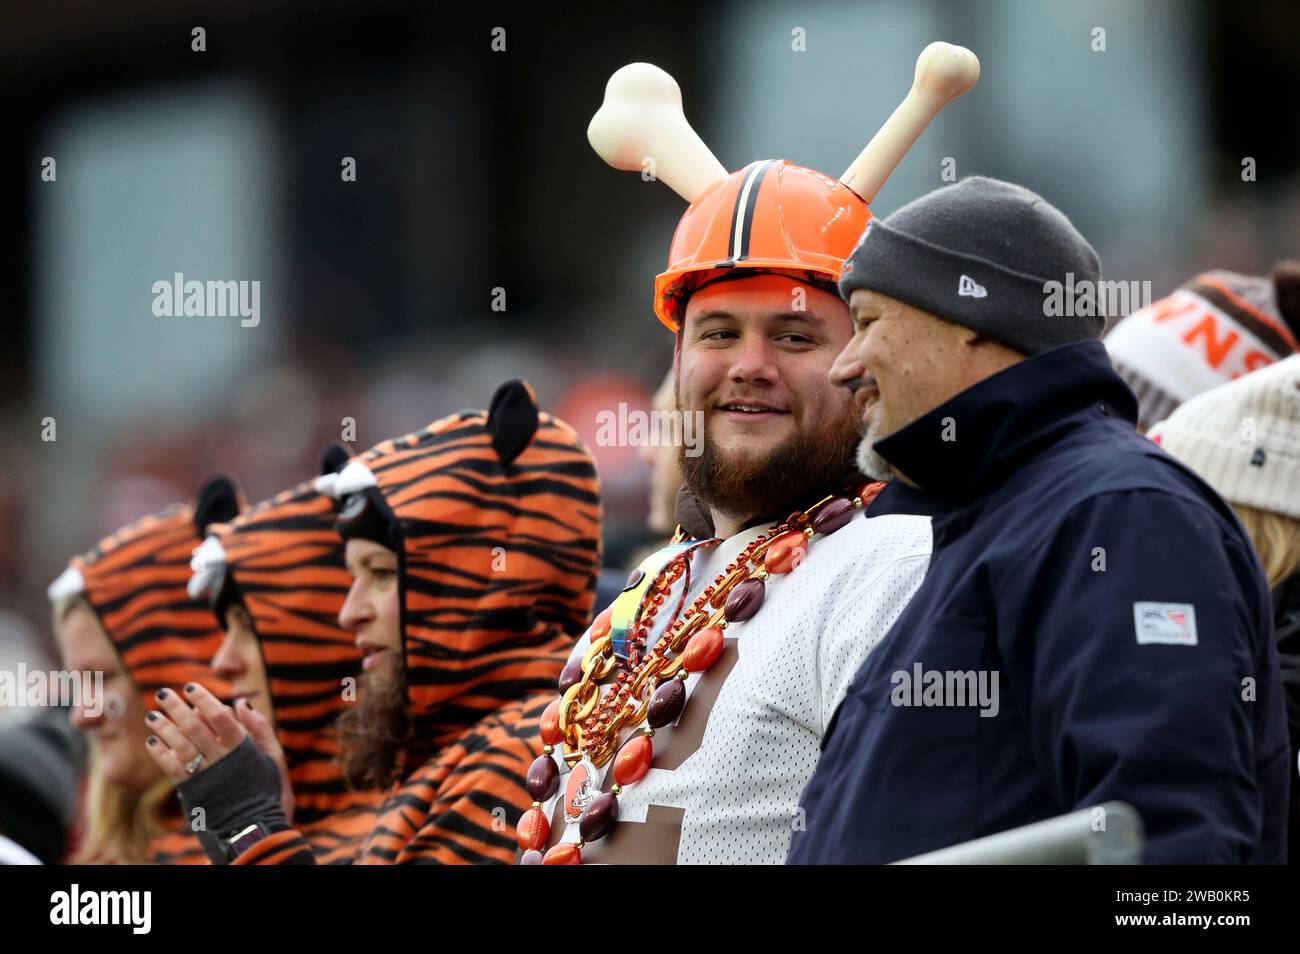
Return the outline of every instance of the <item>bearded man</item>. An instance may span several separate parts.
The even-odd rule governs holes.
[[[835,357],[852,336],[852,323],[833,283],[869,216],[865,202],[837,180],[786,161],[764,161],[731,174],[686,212],[657,287],[656,313],[676,335],[674,383],[677,410],[703,419],[703,452],[679,457],[683,477],[674,540],[635,569],[625,590],[576,645],[540,729],[547,748],[528,776],[535,803],[517,829],[523,863],[782,863],[800,821],[797,798],[816,767],[820,742],[851,676],[906,604],[925,574],[931,543],[928,516],[897,514],[872,518],[866,506],[879,485],[867,483],[854,466],[859,417],[852,395],[828,378]]]

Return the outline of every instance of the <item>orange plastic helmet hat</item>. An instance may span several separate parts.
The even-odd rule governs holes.
[[[862,235],[871,216],[866,202],[842,183],[822,173],[781,160],[761,160],[727,176],[705,191],[683,214],[671,244],[667,269],[656,278],[654,309],[661,322],[676,332],[683,316],[685,303],[696,287],[741,267],[785,274],[804,280],[838,281],[843,264]]]

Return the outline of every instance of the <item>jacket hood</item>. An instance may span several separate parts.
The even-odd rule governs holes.
[[[335,502],[317,490],[313,481],[307,481],[249,509],[228,524],[214,526],[194,567],[198,576],[207,575],[208,587],[231,585],[250,615],[264,663],[277,735],[285,754],[296,801],[295,816],[300,822],[339,809],[339,799],[349,799],[342,772],[336,719],[355,697],[361,659],[353,634],[339,627],[338,618],[351,582],[343,560],[343,543],[334,531]]]
[[[190,681],[201,683],[223,699],[230,699],[230,685],[214,677],[208,665],[224,638],[207,609],[187,595],[191,556],[200,541],[193,508],[178,504],[126,526],[100,541],[93,549],[71,560],[68,569],[51,585],[48,592],[52,603],[67,595],[82,594],[93,609],[148,709],[157,707],[153,694],[162,687],[175,689]]]
[[[386,510],[398,555],[403,647],[414,732],[407,762],[440,748],[490,713],[525,696],[553,689],[570,648],[589,623],[601,553],[601,514],[599,488],[593,457],[570,426],[539,410],[529,385],[514,380],[499,388],[488,411],[460,411],[406,436],[381,443],[349,463],[330,485],[336,498],[365,492]]]

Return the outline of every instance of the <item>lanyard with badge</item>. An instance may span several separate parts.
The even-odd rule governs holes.
[[[649,555],[631,574],[627,585],[612,605],[610,624],[611,645],[614,653],[622,661],[629,657],[628,637],[642,615],[644,597],[659,578],[678,561],[684,562],[682,584],[676,604],[668,620],[668,626],[678,618],[690,590],[692,558],[697,551],[706,547],[716,547],[722,542],[719,537],[700,540],[688,540],[672,543]]]

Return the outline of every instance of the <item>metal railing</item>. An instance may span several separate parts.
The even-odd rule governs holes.
[[[1103,804],[895,862],[899,864],[998,865],[1031,864],[1141,864],[1144,844],[1144,833],[1141,818],[1133,807],[1123,802],[1112,801]]]

